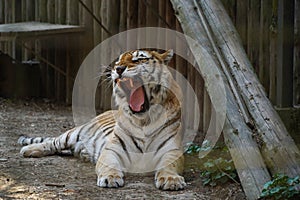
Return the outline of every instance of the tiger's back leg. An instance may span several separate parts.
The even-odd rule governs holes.
[[[82,149],[83,151],[83,145],[79,144],[82,142],[79,139],[79,130],[77,134],[76,132],[76,128],[68,131],[57,137],[45,137],[47,138],[39,137],[34,137],[36,138],[31,137],[21,136],[18,141],[18,143],[24,146],[21,150],[20,154],[25,157],[42,157],[56,154],[60,154],[63,150],[72,150],[75,152],[81,152]]]
[[[28,145],[21,148],[20,154],[26,157],[40,157],[52,155],[57,154],[61,154],[65,150],[70,150],[74,156],[78,156],[84,159],[95,163],[100,155],[102,149],[106,143],[106,137],[111,134],[115,124],[114,115],[114,111],[107,111],[98,116],[89,122],[83,125],[74,128],[64,133],[57,137],[51,137],[45,138],[39,137],[33,138],[22,136],[19,138],[18,143],[22,145]]]

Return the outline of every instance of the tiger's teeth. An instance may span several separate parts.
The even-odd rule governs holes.
[[[130,78],[129,80],[131,88],[133,88],[134,87],[132,79]]]

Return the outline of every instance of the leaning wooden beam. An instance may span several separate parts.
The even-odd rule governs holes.
[[[228,68],[234,79],[237,87],[249,112],[252,117],[255,133],[262,144],[261,149],[262,154],[267,165],[272,173],[284,173],[293,177],[300,174],[300,152],[295,143],[288,133],[282,121],[269,100],[266,95],[264,89],[255,74],[251,64],[241,44],[238,34],[233,25],[222,4],[217,0],[211,0],[209,1],[199,0],[198,5],[194,2],[198,9],[202,10],[214,34],[216,43],[221,50],[228,65]]]
[[[214,46],[209,39],[210,37],[203,23],[201,22],[197,8],[193,1],[189,1],[171,0],[179,21],[180,21],[184,33],[191,37],[204,47],[211,54],[213,59],[206,60],[205,62],[211,62],[209,66],[217,66],[223,72],[223,76],[227,78],[225,81],[225,86],[227,94],[227,111],[224,131],[223,129],[226,144],[229,148],[240,178],[243,187],[248,199],[257,199],[260,195],[264,183],[270,180],[270,178],[264,162],[259,150],[258,146],[252,137],[252,130],[248,127],[247,123],[249,123],[249,117],[246,110],[240,114],[240,111],[245,108],[239,95],[234,87],[234,84],[231,78],[225,75],[230,73],[224,71],[227,66],[221,55]],[[197,51],[197,49],[191,48],[195,56],[199,55],[202,53]],[[192,48],[194,44],[190,44]]]

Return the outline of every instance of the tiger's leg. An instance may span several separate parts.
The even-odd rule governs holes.
[[[97,162],[96,167],[97,181],[97,185],[101,187],[113,187],[115,188],[124,186],[124,181],[123,179],[124,175],[121,169],[123,166],[121,165],[120,156],[122,156],[122,152],[119,152],[115,150],[109,149],[105,149],[101,154]]]
[[[52,155],[63,152],[62,151],[62,150],[69,149],[73,149],[75,153],[78,152],[80,153],[83,148],[83,145],[78,140],[79,136],[78,138],[79,131],[76,130],[79,128],[75,128],[68,131],[57,137],[53,138],[43,138],[39,137],[35,138],[26,137],[22,136],[18,141],[18,143],[24,145],[28,145],[21,148],[20,154],[25,157],[40,157]]]
[[[184,162],[184,158],[181,151],[175,150],[173,151],[167,152],[162,158],[155,175],[155,185],[158,189],[167,190],[178,190],[183,189],[186,185],[184,178],[184,177],[180,176],[180,175],[183,171]],[[178,159],[178,155],[182,155],[179,157]]]

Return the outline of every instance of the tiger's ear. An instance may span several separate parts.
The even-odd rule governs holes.
[[[170,49],[165,52],[161,54],[161,58],[165,64],[168,64],[172,58],[174,54],[173,49]]]

